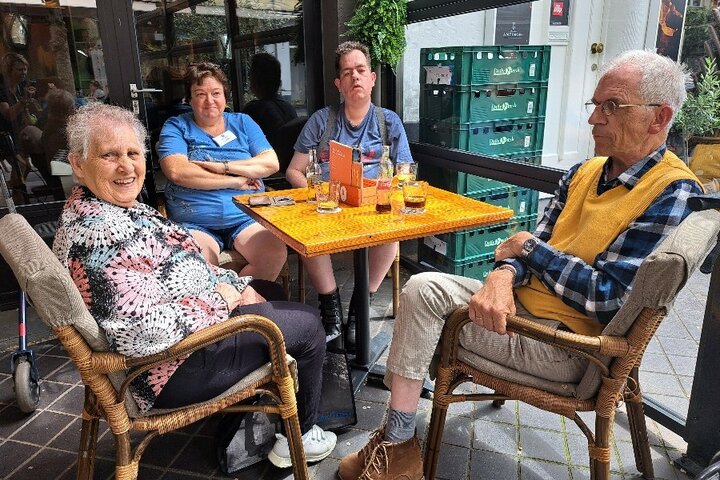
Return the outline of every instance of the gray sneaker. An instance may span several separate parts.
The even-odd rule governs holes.
[[[335,434],[329,431],[325,431],[315,424],[311,429],[302,436],[303,445],[307,462],[317,462],[322,460],[328,456],[333,450],[336,444],[337,438]],[[276,434],[277,439],[268,457],[271,463],[277,467],[282,468],[286,468],[292,465],[287,438],[281,434]]]

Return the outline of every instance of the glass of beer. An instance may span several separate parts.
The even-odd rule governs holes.
[[[332,180],[330,181],[323,181],[315,183],[316,211],[319,213],[336,213],[341,211],[339,206],[340,188],[340,182],[336,180]]]
[[[404,206],[403,213],[408,214],[417,214],[425,212],[426,198],[427,200],[428,183],[425,181],[410,180],[403,183],[403,189]]]
[[[402,187],[406,181],[415,180],[417,176],[417,163],[398,163],[396,166],[396,174],[398,186],[402,188]]]

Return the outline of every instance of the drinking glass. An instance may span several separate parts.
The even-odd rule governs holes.
[[[417,163],[398,163],[396,166],[396,176],[398,180],[398,186],[402,187],[406,181],[415,180],[417,177]]]
[[[403,194],[403,190],[398,187],[392,187],[390,194],[390,200],[392,219],[395,222],[403,222],[403,211],[405,206],[404,201]]]
[[[339,208],[340,186],[340,182],[336,180],[332,180],[330,181],[322,181],[315,184],[316,210],[319,213],[336,213],[342,210]]]
[[[412,214],[424,213],[427,197],[428,183],[425,181],[412,180],[403,182],[403,190],[404,206],[403,213]]]

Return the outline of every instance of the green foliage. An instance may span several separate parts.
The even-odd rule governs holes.
[[[693,136],[720,136],[720,75],[714,58],[705,57],[705,72],[697,84],[695,93],[689,93],[688,98],[676,117],[674,125],[676,129],[680,130],[685,138]]]
[[[710,8],[706,7],[688,7],[685,22],[683,43],[682,50],[682,61],[686,63],[695,63],[694,59],[704,57],[704,44],[708,37],[708,27],[712,20],[712,13]]]
[[[222,35],[226,33],[225,20],[225,16],[201,15],[193,14],[177,13],[174,17],[175,40],[177,45],[187,44],[191,44],[195,42],[217,39]]]
[[[405,28],[407,16],[407,0],[358,0],[353,16],[347,24],[348,28],[347,36],[368,45],[373,62],[390,66],[394,71],[404,52],[406,44],[405,37]]]

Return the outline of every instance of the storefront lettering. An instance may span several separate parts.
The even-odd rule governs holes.
[[[495,247],[501,244],[506,238],[498,238],[491,240],[487,240],[484,242],[484,246],[487,247]]]
[[[515,67],[515,68],[508,66],[510,67],[502,68],[494,68],[493,71],[493,75],[496,76],[507,76],[515,74],[522,74],[523,72],[522,68],[520,67]]]
[[[514,142],[514,136],[508,137],[503,136],[497,139],[490,139],[489,141],[489,145],[491,146],[504,145],[504,144]]]
[[[491,106],[491,111],[501,111],[503,112],[517,107],[516,103],[505,102],[502,104],[496,104]]]

